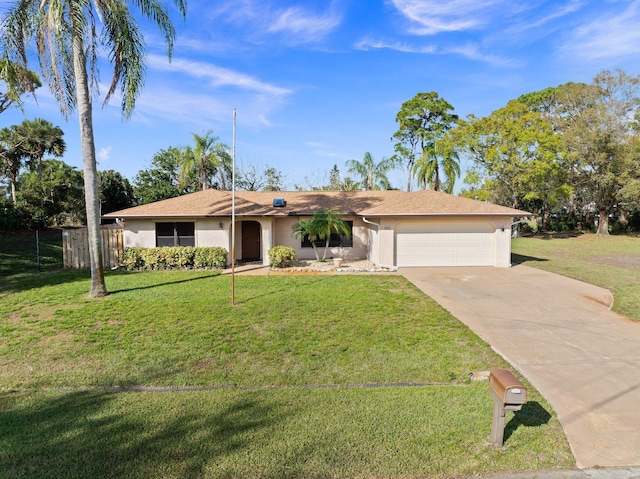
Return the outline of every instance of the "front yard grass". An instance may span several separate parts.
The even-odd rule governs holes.
[[[512,246],[514,262],[556,273],[608,289],[614,294],[613,310],[627,317],[640,321],[640,238],[635,236],[597,236],[593,234],[580,234],[571,236],[551,238],[545,237],[532,237],[513,239]]]
[[[42,273],[63,269],[62,235],[61,230],[49,229],[38,232],[33,231],[26,233],[0,233],[0,288],[13,281],[19,280]]]
[[[492,401],[486,382],[470,382],[467,373],[508,366],[471,331],[401,277],[388,275],[240,276],[236,279],[236,307],[230,304],[231,278],[214,272],[108,273],[108,298],[88,300],[89,281],[87,272],[66,271],[8,285],[0,295],[0,477],[107,477],[212,478],[247,477],[280,478],[307,477],[465,477],[502,472],[574,467],[574,462],[562,430],[549,404],[531,388],[528,403],[519,414],[508,413],[505,449],[490,447]],[[113,386],[163,387],[162,391],[116,392]]]

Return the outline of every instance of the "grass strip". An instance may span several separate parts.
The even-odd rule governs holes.
[[[497,449],[490,446],[492,403],[485,384],[474,383],[461,387],[444,386],[417,388],[227,391],[109,393],[92,391],[68,393],[0,394],[0,463],[4,465],[1,477],[58,478],[142,478],[291,478],[296,477],[327,478],[367,477],[376,478],[441,477],[451,478],[510,471],[572,467],[573,460],[559,425],[535,395],[521,412],[507,415],[505,448]]]

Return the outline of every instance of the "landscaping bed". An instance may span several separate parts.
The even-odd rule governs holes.
[[[366,259],[350,260],[342,260],[337,264],[331,259],[326,261],[308,260],[296,260],[292,266],[283,268],[272,268],[271,271],[276,272],[294,273],[307,272],[335,272],[358,273],[393,272],[398,268],[386,268],[377,266],[372,262]]]

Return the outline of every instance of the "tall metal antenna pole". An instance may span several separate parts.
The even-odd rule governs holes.
[[[233,110],[233,122],[232,145],[232,210],[231,233],[231,245],[232,277],[232,305],[235,305],[235,233],[236,229],[235,212],[235,191],[236,187],[235,182],[235,162],[236,140],[236,107]]]

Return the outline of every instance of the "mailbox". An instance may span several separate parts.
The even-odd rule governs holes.
[[[509,410],[517,410],[521,409],[522,405],[527,402],[527,388],[508,370],[502,368],[491,371],[489,379],[489,387],[496,400],[500,402]]]
[[[493,419],[491,436],[493,444],[500,447],[503,446],[505,413],[506,410],[519,411],[527,401],[527,388],[508,370],[502,368],[491,371],[489,378],[489,388],[494,399]]]

